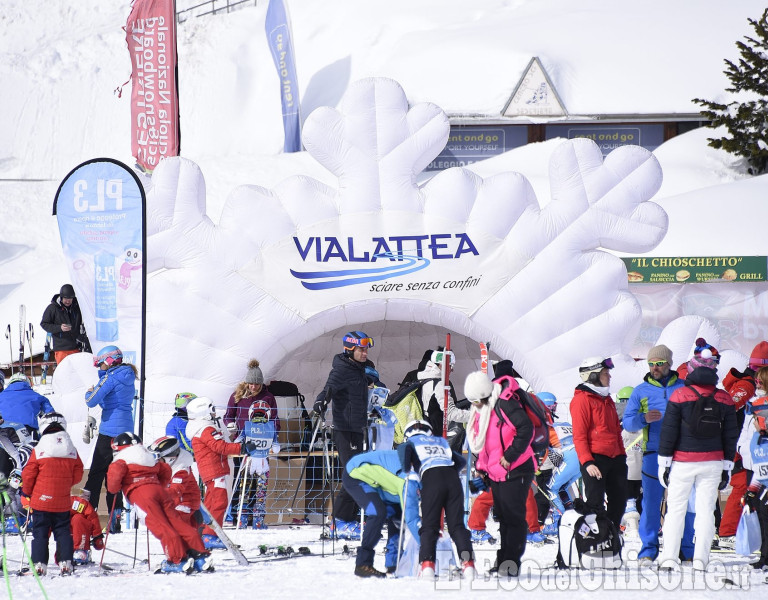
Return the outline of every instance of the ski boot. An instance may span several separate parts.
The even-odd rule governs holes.
[[[497,539],[492,536],[487,530],[484,529],[480,530],[470,530],[471,534],[471,540],[473,544],[480,544],[487,543],[492,545],[496,543]]]
[[[183,573],[190,574],[194,569],[195,560],[189,557],[178,563],[174,563],[167,560],[162,561],[160,568],[160,572],[165,573]]]

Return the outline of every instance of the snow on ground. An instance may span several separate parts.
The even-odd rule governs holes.
[[[740,598],[764,597],[766,573],[753,573],[745,564],[748,560],[731,553],[713,554],[708,575],[693,575],[686,566],[681,573],[662,576],[648,569],[639,570],[633,560],[640,546],[637,538],[626,541],[624,556],[630,558],[628,566],[618,571],[558,571],[552,568],[557,550],[556,543],[527,548],[524,558],[524,576],[516,581],[502,582],[484,575],[494,558],[496,546],[486,545],[475,547],[480,576],[473,582],[441,578],[437,583],[414,579],[361,579],[353,576],[354,558],[343,553],[344,544],[354,549],[360,542],[320,541],[320,526],[307,525],[292,529],[277,526],[265,531],[228,531],[250,560],[258,560],[260,544],[302,546],[310,547],[313,556],[238,566],[226,551],[215,550],[215,572],[186,576],[182,574],[156,575],[152,572],[163,558],[159,542],[150,536],[149,557],[152,571],[142,561],[147,559],[147,536],[144,527],[109,536],[108,547],[129,557],[107,550],[103,562],[117,571],[99,576],[97,566],[77,570],[75,577],[65,578],[48,574],[42,581],[50,600],[96,598],[107,600],[114,598],[225,598],[229,600],[273,599],[302,600],[342,598],[370,600],[431,597],[442,598],[513,591],[531,596],[544,593],[576,600],[596,599],[635,598],[648,593],[683,600],[722,597],[727,594]],[[33,576],[10,576],[10,586],[13,600],[40,599],[41,592]],[[17,571],[22,550],[18,535],[7,538],[9,570]],[[384,570],[383,547],[381,542],[374,566]],[[725,575],[745,589],[733,588],[722,581]],[[137,565],[133,567],[134,543],[137,547]],[[102,553],[96,552],[93,559],[98,563]],[[495,531],[497,525],[489,522],[489,531]]]

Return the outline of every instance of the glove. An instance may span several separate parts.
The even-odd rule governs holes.
[[[669,484],[670,472],[672,461],[672,456],[664,456],[658,455],[658,477],[659,481],[664,488],[667,488]]]
[[[464,398],[465,399],[458,400],[454,403],[456,407],[457,408],[463,410],[469,410],[471,407],[471,403],[468,399]]]
[[[271,448],[271,452],[274,454],[276,454],[280,452],[281,448],[280,444],[274,442]]]
[[[478,476],[469,480],[469,489],[472,494],[478,494],[488,489],[484,479],[480,476]]]
[[[730,479],[730,475],[734,465],[733,461],[729,461],[723,460],[722,465],[723,471],[722,471],[720,484],[718,486],[718,490],[721,491],[725,489],[728,485]]]
[[[255,452],[258,448],[257,444],[255,442],[248,440],[250,441],[245,441],[243,444],[243,449],[245,454],[249,454],[249,455]]]
[[[753,491],[747,491],[744,495],[741,500],[741,504],[749,508],[751,512],[756,512],[758,508],[759,503],[757,494]]]
[[[103,550],[104,548],[104,537],[103,532],[92,538],[92,543],[93,547],[97,550]]]
[[[12,488],[17,490],[21,487],[22,481],[22,471],[17,468],[12,470],[8,477],[8,485]]]

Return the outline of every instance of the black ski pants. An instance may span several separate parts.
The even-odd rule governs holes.
[[[56,557],[59,562],[72,560],[74,548],[70,525],[71,516],[69,510],[62,512],[35,511],[32,514],[32,528],[33,538],[31,546],[31,556],[33,563],[40,563],[47,564],[49,559],[49,536],[52,531],[56,544]]]
[[[437,542],[441,527],[441,515],[444,508],[446,522],[450,536],[456,546],[459,561],[474,560],[470,534],[464,523],[464,491],[456,468],[449,466],[428,468],[421,476],[421,503],[422,525],[419,531],[420,537],[419,562],[428,561],[435,561]]]
[[[526,519],[526,504],[528,495],[534,476],[533,472],[517,474],[502,482],[491,481],[491,488],[494,504],[499,521],[500,548],[497,552],[496,565],[499,569],[499,573],[508,573],[516,576],[518,572],[525,549],[528,531],[528,525]]]
[[[334,442],[338,455],[338,460],[339,468],[342,473],[346,473],[346,464],[352,457],[363,452],[363,445],[364,437],[362,432],[356,432],[344,431],[333,429],[333,436]],[[342,485],[334,500],[333,507],[333,515],[335,519],[350,522],[358,519],[357,511],[358,509],[357,505],[343,484],[343,476],[342,479]]]
[[[102,486],[106,477],[107,471],[113,459],[113,452],[111,447],[112,437],[99,433],[96,441],[88,477],[83,489],[90,491],[90,502],[94,509],[98,511],[99,502]],[[115,509],[123,509],[122,494],[113,495],[107,491],[106,497],[107,505],[107,509],[112,512],[113,506],[113,501]]]
[[[601,454],[593,454],[594,464],[599,468],[601,475],[599,479],[588,474],[584,465],[580,466],[586,497],[586,505],[594,512],[605,511],[618,530],[620,530],[621,521],[625,511],[627,498],[627,467],[625,455],[620,455],[612,458]]]

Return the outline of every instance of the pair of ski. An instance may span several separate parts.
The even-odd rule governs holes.
[[[24,367],[25,339],[30,355],[30,378],[34,376],[33,357],[34,353],[32,343],[34,336],[34,327],[32,323],[26,321],[26,306],[22,303],[19,308],[19,349],[18,368],[19,372],[24,373]],[[49,361],[52,341],[52,335],[47,333],[44,352],[44,362]],[[9,343],[9,348],[11,356],[11,369],[13,372],[13,354],[11,336],[11,326],[9,322],[6,329],[5,336]],[[41,383],[45,384],[47,380],[48,365],[44,364],[42,369],[41,376]]]

